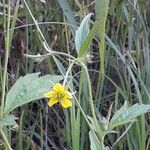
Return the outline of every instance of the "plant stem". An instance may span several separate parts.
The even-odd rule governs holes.
[[[102,140],[100,144],[101,148],[101,150],[105,150],[104,140]]]
[[[7,137],[6,137],[4,132],[3,131],[1,126],[0,128],[0,132],[3,139],[8,149],[8,150],[12,150],[12,149],[8,141]]]
[[[103,136],[100,131],[99,128],[99,127],[96,116],[94,108],[93,98],[92,93],[92,92],[91,88],[92,90],[91,83],[88,71],[86,66],[81,62],[80,62],[84,69],[85,69],[87,76],[89,90],[90,102],[91,111],[94,119],[95,125],[97,130],[97,134],[100,141],[101,142],[102,142]]]
[[[3,75],[2,90],[1,104],[0,117],[4,116],[3,115],[3,112],[5,100],[5,93],[6,93],[5,89],[6,85],[7,73],[7,67],[9,54],[10,44],[10,30],[9,32],[10,24],[10,10],[11,12],[10,4],[10,0],[8,0],[8,6],[7,10],[8,8],[7,14],[8,12],[7,23],[7,30],[5,40],[6,47],[5,52],[5,57],[4,70]],[[2,127],[0,127],[0,132],[3,139],[6,145],[9,150],[13,150],[12,149],[5,134],[2,129]],[[5,15],[4,17],[4,29],[6,25],[5,19]],[[5,6],[4,8],[4,15],[5,13]],[[5,0],[3,2],[5,5]]]
[[[3,75],[2,91],[1,106],[0,115],[2,118],[4,106],[5,96],[5,91],[6,83],[7,71],[7,67],[9,54],[9,50],[10,44],[9,46],[9,41],[10,33],[9,35],[10,21],[10,0],[8,0],[8,12],[7,27],[6,40],[5,41],[6,45],[5,58],[4,70]]]
[[[73,60],[73,61],[70,65],[67,71],[63,82],[63,85],[64,87],[67,81],[68,75],[69,77],[69,72],[70,72],[73,66],[76,61],[77,60]]]

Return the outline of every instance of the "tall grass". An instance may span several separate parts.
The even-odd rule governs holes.
[[[63,84],[68,86],[70,91],[75,91],[73,105],[70,109],[65,110],[58,106],[49,108],[46,101],[42,99],[33,103],[30,103],[13,111],[13,114],[18,117],[18,126],[13,128],[0,128],[2,138],[3,142],[0,148],[24,150],[33,149],[66,149],[77,150],[90,149],[92,138],[101,145],[100,149],[104,150],[107,146],[111,149],[148,150],[150,141],[149,134],[149,114],[137,117],[137,121],[129,123],[122,127],[117,127],[112,134],[104,134],[100,124],[100,120],[108,125],[111,118],[126,100],[131,107],[134,103],[146,104],[150,104],[150,84],[149,79],[150,75],[149,40],[149,28],[150,24],[149,15],[150,2],[142,0],[141,1],[133,0],[114,0],[110,1],[106,0],[83,0],[85,1],[61,0],[53,1],[49,0],[44,3],[40,0],[36,1],[22,0],[17,0],[13,7],[11,1],[7,1],[3,1],[0,7],[2,11],[3,20],[0,24],[0,28],[4,37],[3,46],[0,51],[4,51],[1,57],[1,67],[0,71],[1,85],[0,91],[1,95],[1,117],[3,117],[3,111],[5,103],[5,97],[8,91],[19,77],[28,73],[40,72],[43,74],[61,74],[64,79]],[[84,17],[91,12],[95,13],[91,20],[90,34],[85,44],[82,48],[84,52],[81,58],[76,50],[74,40],[76,35],[76,31]],[[21,36],[21,42],[17,45],[13,44],[17,41],[17,35]],[[87,59],[87,56],[93,57],[92,62]],[[19,58],[15,55],[19,53]]]

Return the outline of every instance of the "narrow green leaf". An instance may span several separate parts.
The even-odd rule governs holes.
[[[17,19],[18,15],[17,17],[19,8],[20,4],[19,6],[20,2],[20,0],[17,0],[16,3],[16,5],[14,13],[12,19],[11,25],[11,29],[13,29],[13,30],[10,30],[10,47],[13,39],[14,31],[14,28],[16,24]]]
[[[104,66],[105,67],[104,63],[105,59],[105,33],[106,21],[108,13],[109,7],[109,0],[95,0],[95,5],[96,15],[96,19],[97,19],[99,23],[97,32],[100,39],[99,46],[100,63],[100,68],[99,73],[100,71],[100,78],[101,76],[103,80],[105,70]]]
[[[90,19],[93,13],[89,13],[89,14],[85,16],[77,30],[76,29],[75,36],[75,44],[77,53],[81,52],[80,51],[81,46],[86,38],[90,30],[90,24],[89,26]]]
[[[91,144],[90,145],[90,149],[93,150],[101,150],[100,146],[101,144],[97,137],[96,136],[91,130],[89,133],[90,142]]]
[[[11,88],[6,97],[6,101],[4,109],[4,113],[6,114],[10,112],[14,109],[20,106],[30,102],[44,97],[44,93],[49,91],[53,85],[61,80],[62,80],[62,76],[51,75],[47,75],[40,77],[39,76],[40,73],[32,73],[34,74],[29,74],[23,77],[20,77],[16,82],[12,88]]]
[[[77,26],[77,23],[75,19],[75,16],[69,5],[67,0],[57,0],[60,6],[63,11],[64,15],[66,16],[68,23],[73,24],[71,25]],[[70,26],[74,34],[76,28],[72,26]]]
[[[83,43],[80,48],[78,56],[80,58],[88,52],[89,47],[96,32],[98,27],[98,22],[95,22],[92,28],[89,32]]]

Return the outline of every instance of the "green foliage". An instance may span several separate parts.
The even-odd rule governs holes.
[[[68,0],[57,0],[57,2],[58,2],[60,6],[63,11],[63,12],[65,15],[69,23],[75,26],[77,26],[77,24],[75,18],[75,14],[74,16],[73,12],[70,7],[67,1]],[[72,31],[75,32],[75,27],[73,27],[71,26]]]
[[[116,111],[109,124],[109,128],[111,128],[112,129],[121,125],[123,125],[127,123],[135,121],[135,118],[141,115],[150,111],[150,105],[138,104],[136,104],[132,106],[128,107],[127,103],[125,102],[123,106],[120,109]]]
[[[100,148],[101,144],[99,140],[98,140],[95,134],[91,131],[89,132],[90,144],[90,149],[93,150],[103,150]]]
[[[85,16],[85,17],[82,21],[80,25],[76,31],[75,34],[75,44],[77,53],[81,52],[80,51],[81,46],[85,40],[90,30],[90,24],[89,24],[91,16],[92,16],[92,13],[89,13],[89,14]]]
[[[99,76],[99,81],[101,80],[101,82],[103,82],[105,70],[104,66],[105,67],[104,63],[105,65],[105,39],[106,25],[106,21],[108,13],[109,7],[109,1],[107,0],[95,0],[95,4],[96,18],[98,22],[98,27],[97,31],[100,41],[98,44],[99,46],[98,45],[99,49],[99,54],[100,58],[99,59],[100,63]],[[100,83],[99,82],[98,88],[99,88]]]
[[[6,146],[10,150],[12,145],[16,149],[31,149],[38,144],[37,149],[64,149],[79,150],[85,149],[98,150],[115,149],[120,150],[124,149],[135,150],[146,150],[150,149],[149,126],[149,113],[145,118],[145,113],[149,112],[149,105],[143,105],[150,101],[150,97],[149,93],[150,89],[149,36],[149,14],[150,2],[143,0],[82,0],[58,0],[54,1],[38,0],[25,0],[8,1],[3,0],[0,5],[2,20],[0,17],[0,29],[2,34],[0,36],[0,54],[1,58],[0,67],[0,93],[2,94],[1,103],[0,128],[0,132],[3,139],[0,149],[5,149]],[[37,106],[32,103],[28,106],[27,103],[31,102],[37,99],[42,99],[44,93],[50,90],[52,85],[61,80],[62,76],[55,76],[47,75],[40,78],[38,73],[32,74],[26,74],[29,72],[35,72],[35,70],[55,74],[60,73],[65,79],[64,83],[68,86],[70,91],[74,93],[72,101],[75,104],[71,108],[66,110],[55,107],[49,108],[39,102]],[[4,126],[16,125],[15,116],[8,114],[16,108],[25,104],[27,104],[16,111],[18,118],[19,128],[12,140],[11,129]],[[12,58],[11,53],[23,55],[24,49],[31,55],[36,54],[33,58],[37,58],[40,63],[35,64],[31,57],[24,58],[27,54],[22,57],[24,61],[15,59],[16,55]],[[93,52],[92,64],[82,62],[90,50],[91,44]],[[19,78],[9,92],[7,91],[13,82],[12,76]],[[77,51],[77,58],[72,49],[74,49],[74,40]],[[83,17],[81,16],[86,16],[82,21],[79,27],[77,22]],[[93,14],[92,19],[96,21],[89,24],[92,12]],[[24,78],[19,76],[22,72],[27,75]],[[21,39],[15,40],[18,34],[20,34]],[[120,107],[125,100],[132,106],[128,106],[126,102]],[[18,142],[14,145],[13,142],[18,138]],[[52,79],[58,78],[56,82]],[[71,65],[72,61],[75,64]],[[36,110],[31,108],[36,107]]]
[[[89,32],[82,44],[79,51],[78,57],[81,58],[81,57],[86,55],[89,51],[89,48],[93,38],[97,30],[98,26],[98,22],[95,22],[92,28]]]
[[[90,125],[89,125],[92,130],[89,134],[91,143],[91,149],[99,149],[99,147],[97,146],[104,144],[102,140],[106,135],[113,133],[118,133],[114,131],[113,130],[113,129],[122,125],[124,125],[131,122],[130,126],[129,124],[129,128],[130,128],[133,122],[136,121],[136,117],[137,117],[146,113],[150,111],[150,105],[138,104],[136,104],[132,106],[128,107],[127,103],[125,102],[123,106],[118,110],[116,111],[114,115],[110,121],[111,122],[107,122],[110,120],[108,120],[109,118],[105,119],[107,118],[102,117],[102,119],[98,121],[99,128],[97,129],[94,122],[93,118],[89,117],[88,117],[90,121]],[[96,135],[101,135],[101,137],[99,137],[100,142],[102,142],[101,144],[97,144],[97,141],[98,139]],[[119,137],[122,138],[125,134],[125,133]]]
[[[11,126],[16,125],[16,120],[15,122],[16,117],[13,115],[5,115],[7,116],[2,116],[4,117],[0,118],[0,126]]]
[[[98,131],[95,125],[94,119],[92,117],[88,116],[88,118],[90,121],[90,127],[93,131],[98,132],[104,133],[106,129],[106,120],[103,116],[103,121],[102,119],[98,121],[99,129]]]
[[[6,99],[4,110],[4,114],[8,114],[9,113],[14,109],[25,104],[33,101],[44,97],[44,93],[49,91],[53,85],[61,80],[62,80],[62,78],[61,76],[51,75],[47,75],[40,77],[39,76],[40,73],[35,73],[31,74],[27,74],[26,76],[22,77],[19,78],[14,85],[7,94]]]

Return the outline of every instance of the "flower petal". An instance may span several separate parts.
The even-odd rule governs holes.
[[[70,99],[73,98],[72,95],[72,93],[68,91],[65,91],[65,97]]]
[[[51,98],[49,102],[48,103],[48,104],[50,107],[57,103],[59,101],[55,98]]]
[[[61,93],[65,91],[64,87],[59,83],[58,83],[54,85],[53,88],[54,91],[59,92]]]
[[[55,91],[51,91],[46,93],[43,95],[47,98],[49,98],[55,95]]]
[[[72,106],[72,102],[69,100],[64,98],[64,99],[61,100],[61,105],[65,108],[71,107]]]

